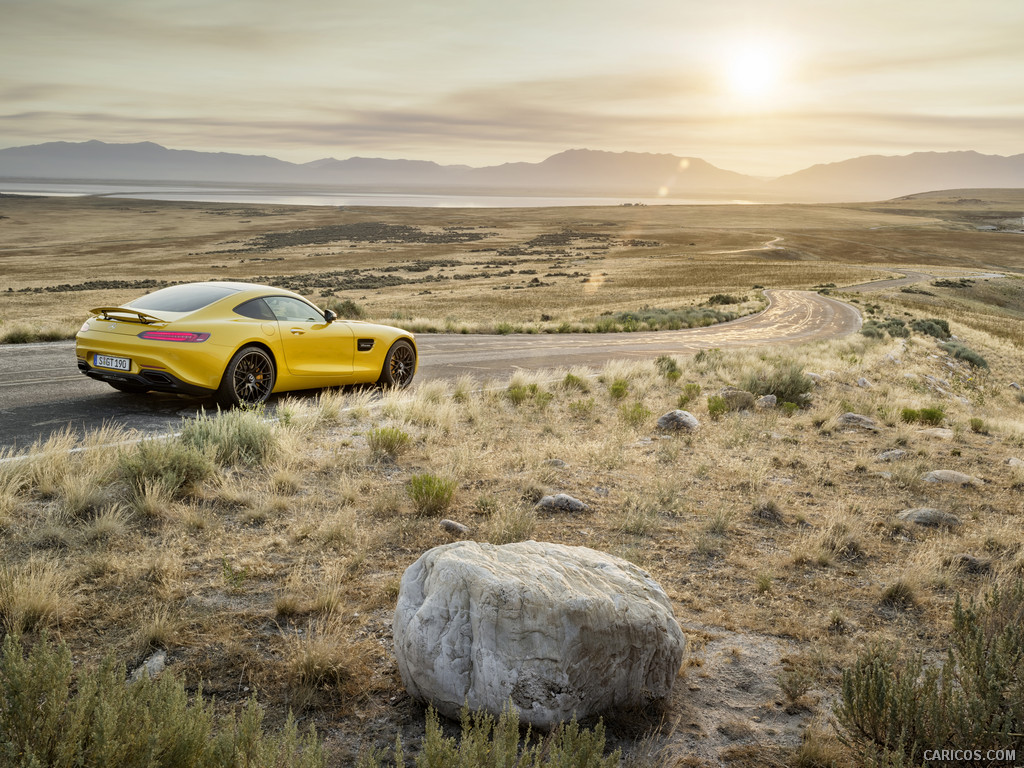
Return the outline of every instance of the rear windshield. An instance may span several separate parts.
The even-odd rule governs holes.
[[[165,288],[146,295],[126,305],[134,309],[152,311],[181,312],[190,312],[195,311],[237,292],[237,289],[221,285],[191,284],[185,284]]]

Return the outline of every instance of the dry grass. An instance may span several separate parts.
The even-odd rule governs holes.
[[[742,764],[856,764],[829,728],[827,696],[859,649],[877,641],[941,654],[954,599],[1024,573],[1023,472],[1004,461],[1024,457],[1024,403],[1008,383],[1024,380],[1016,339],[986,330],[985,313],[964,300],[964,315],[949,316],[955,333],[990,361],[984,374],[942,353],[931,338],[844,340],[771,352],[710,351],[675,361],[678,379],[651,361],[611,361],[604,368],[518,373],[508,382],[430,382],[405,392],[331,392],[281,401],[278,421],[199,422],[184,440],[131,444],[124,433],[55,434],[18,460],[0,462],[0,610],[6,632],[56,628],[83,666],[112,651],[132,669],[154,648],[167,648],[170,671],[229,705],[256,690],[272,724],[282,724],[290,707],[318,728],[338,755],[352,757],[364,743],[392,743],[396,732],[422,733],[422,715],[404,693],[390,649],[391,618],[401,574],[423,551],[452,539],[435,514],[467,524],[470,538],[497,543],[534,539],[594,547],[633,560],[664,586],[693,641],[690,684],[702,683],[701,632],[719,629],[786,642],[789,668],[777,660],[777,699],[819,718],[799,746],[764,740],[731,754]],[[835,258],[856,239],[855,257],[880,265],[884,245],[906,247],[927,228],[942,260],[954,261],[975,246],[977,236],[934,218],[909,226],[914,217],[822,206],[811,223],[807,208],[702,210],[700,224],[679,219],[679,210],[574,211],[573,227],[661,241],[663,248],[611,246],[603,253],[577,241],[566,256],[535,255],[533,268],[555,258],[609,273],[600,289],[563,300],[542,288],[491,292],[499,277],[459,281],[414,300],[427,316],[474,323],[478,313],[537,323],[555,305],[568,317],[649,303],[751,289],[751,282],[788,287],[864,279],[880,272],[803,259],[819,253]],[[143,276],[165,277],[167,247],[201,254],[180,268],[195,270],[242,227],[240,210],[227,206],[216,216],[148,202],[126,204],[126,217],[167,216],[183,227],[170,244],[137,241],[132,251]],[[707,398],[781,362],[822,376],[803,409],[731,412],[711,420]],[[402,213],[415,226],[457,225],[493,227],[502,248],[563,227],[562,212],[470,212]],[[458,246],[369,244],[358,253],[368,268],[425,258],[458,258],[465,272],[497,257]],[[53,238],[86,212],[107,212],[85,228],[78,241],[111,239],[120,225],[108,203],[53,203],[43,217]],[[337,267],[337,248],[309,256],[296,247],[280,262],[243,263],[229,254],[214,276],[252,277],[252,268],[288,274]],[[409,305],[420,285],[352,295],[380,318]],[[452,495],[428,514],[409,493],[411,478],[426,475],[453,482]],[[939,308],[898,292],[870,299],[879,314],[941,316]],[[933,529],[896,522],[898,510],[934,506],[961,518],[955,529]],[[942,405],[951,440],[901,420],[902,409]],[[659,434],[654,419],[681,404],[703,423],[693,435]],[[567,492],[589,505],[587,513],[563,516],[534,509],[541,495]],[[325,223],[326,211],[305,209],[254,221],[283,230]],[[15,288],[44,283],[25,256],[36,246],[25,239],[8,276]],[[955,469],[983,479],[981,488],[950,487],[922,481],[931,469]],[[96,290],[60,295],[86,307],[129,298],[138,291]],[[769,252],[711,253],[753,247],[784,229],[788,258]],[[851,410],[877,419],[875,432],[844,428],[838,418]],[[88,273],[59,248],[55,257],[74,283]],[[686,680],[665,718],[686,723]],[[637,731],[612,723],[613,736],[628,747]],[[332,211],[344,221],[399,213]],[[4,312],[15,315],[30,305],[5,293]],[[741,741],[752,724],[741,720],[722,724]],[[658,760],[681,760],[667,735]],[[898,447],[908,452],[900,461],[882,462],[878,454]],[[5,213],[26,216],[4,199]]]
[[[402,570],[426,549],[451,540],[434,515],[442,513],[469,526],[471,538],[500,544],[532,538],[592,546],[634,560],[665,586],[686,623],[792,638],[798,651],[828,660],[812,684],[834,686],[836,673],[865,642],[902,642],[909,632],[940,652],[952,599],[1021,571],[1020,471],[1003,460],[1020,453],[1024,407],[1005,383],[1024,377],[1014,357],[995,355],[1001,341],[975,334],[968,338],[995,361],[987,377],[937,352],[932,340],[881,341],[856,338],[789,351],[786,361],[824,376],[808,406],[787,417],[777,410],[732,412],[715,421],[708,418],[707,395],[780,361],[770,355],[739,352],[677,360],[677,380],[650,361],[614,361],[598,371],[522,372],[505,384],[436,383],[369,401],[365,392],[337,393],[288,403],[283,421],[259,432],[257,456],[232,448],[230,424],[196,426],[217,445],[205,458],[214,468],[179,484],[162,482],[149,443],[122,446],[118,463],[62,434],[37,447],[39,457],[1,464],[6,515],[0,607],[8,630],[31,631],[55,625],[83,662],[113,649],[131,664],[155,646],[172,650],[173,670],[229,701],[255,688],[275,718],[292,706],[317,723],[341,722],[345,736],[332,736],[340,749],[358,736],[368,716],[404,728],[412,717],[389,651],[390,614]],[[884,413],[940,402],[956,437],[944,441]],[[692,435],[659,434],[652,423],[697,384],[702,392],[687,405],[704,425]],[[949,531],[896,523],[896,511],[932,505],[957,514],[964,524]],[[588,503],[589,512],[569,517],[534,510],[541,494],[566,492]],[[980,490],[922,483],[925,471],[953,468],[983,478]],[[797,665],[778,678],[800,707],[811,707],[806,666]],[[410,491],[419,476],[440,480],[441,506],[429,507]],[[844,429],[835,417],[852,410],[880,419],[876,433]],[[410,435],[402,450],[388,451],[378,443],[385,428]],[[801,760],[836,746],[813,735],[798,752]],[[623,403],[647,410],[651,418],[624,421]],[[900,461],[882,463],[877,455],[896,446],[909,452]],[[939,394],[925,376],[946,379],[950,394]],[[89,493],[71,493],[75,476],[88,478]],[[988,435],[969,429],[970,418],[985,419]],[[861,376],[877,383],[868,391],[854,385]],[[104,466],[133,466],[136,472],[101,471]]]

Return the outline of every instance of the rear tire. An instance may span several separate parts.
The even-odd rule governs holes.
[[[276,370],[273,358],[266,350],[257,346],[247,346],[237,351],[227,366],[216,395],[217,402],[224,407],[249,406],[257,405],[266,401],[273,389],[276,381]]]
[[[391,347],[386,355],[378,383],[383,386],[399,388],[405,388],[410,384],[414,376],[416,368],[416,352],[411,342],[406,339],[399,339]]]

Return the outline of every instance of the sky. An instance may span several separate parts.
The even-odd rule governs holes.
[[[59,141],[155,142],[171,148],[267,155],[294,162],[357,156],[415,159],[478,166],[541,159],[570,148],[662,153],[701,158],[723,169],[770,177],[862,155],[961,150],[1006,155],[1024,153],[1024,0],[689,0],[334,0],[0,0],[0,148]]]

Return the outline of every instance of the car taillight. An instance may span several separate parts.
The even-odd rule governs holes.
[[[153,330],[140,333],[138,337],[150,340],[195,343],[202,342],[206,340],[210,337],[209,333],[184,332],[172,331],[159,331]]]
[[[87,319],[80,328],[78,333],[82,333],[88,330],[89,330],[90,326],[89,322]]]

